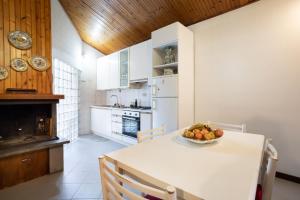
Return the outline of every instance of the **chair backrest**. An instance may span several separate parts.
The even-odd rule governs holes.
[[[137,133],[137,137],[138,143],[139,143],[149,140],[154,139],[156,137],[161,136],[165,134],[165,127],[163,126],[161,127],[145,131],[140,131]]]
[[[103,199],[108,200],[112,199],[117,200],[129,199],[132,200],[146,200],[143,194],[145,194],[164,200],[177,200],[176,190],[173,186],[169,186],[164,190],[159,189],[143,184],[132,178],[124,175],[118,172],[122,170],[121,168],[117,167],[118,171],[114,168],[113,164],[108,162],[110,161],[103,156],[99,158],[102,187]],[[139,179],[140,182],[142,179],[134,174],[134,177]],[[138,192],[135,191],[140,191],[140,195]],[[135,192],[131,191],[134,190]]]
[[[213,128],[218,128],[229,131],[235,131],[245,133],[246,131],[246,124],[231,124],[218,122],[214,122],[208,121],[207,124],[211,126]]]
[[[278,159],[278,155],[277,151],[273,145],[271,144],[271,140],[267,138],[266,143],[264,157],[264,159],[262,165],[262,194],[263,200],[269,200],[271,199],[273,186],[276,172]]]

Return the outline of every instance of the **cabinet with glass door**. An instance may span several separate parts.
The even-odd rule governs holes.
[[[123,88],[129,87],[129,50],[128,48],[123,50],[122,49],[119,53],[119,57],[120,61],[119,63],[120,67],[120,87]]]

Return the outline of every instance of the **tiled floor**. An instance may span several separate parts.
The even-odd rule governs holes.
[[[98,157],[103,154],[118,149],[123,148],[123,146],[113,142],[94,135],[89,135],[78,138],[78,140],[66,146],[65,151],[65,168],[64,172],[46,176],[24,183],[0,191],[0,200],[47,200],[49,199],[54,200],[60,199],[62,200],[81,199],[101,199],[101,193],[100,180],[98,168]],[[272,200],[300,200],[300,184],[294,183],[279,179],[276,178]]]

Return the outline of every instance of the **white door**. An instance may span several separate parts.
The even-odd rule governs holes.
[[[155,97],[177,97],[178,95],[178,79],[177,75],[173,75],[175,76],[159,77],[153,77],[152,80],[152,96]]]
[[[178,40],[178,31],[180,24],[179,22],[176,22],[169,25],[159,29],[152,32],[151,35],[152,40],[153,48],[156,48]]]
[[[119,66],[120,78],[119,83],[120,81],[120,87],[123,88],[129,87],[129,53],[130,55],[129,50],[128,48],[119,52]]]
[[[108,74],[106,77],[106,81],[108,86],[107,89],[115,89],[120,87],[120,82],[119,65],[119,52],[114,53],[109,55],[108,54],[109,66],[107,70]]]
[[[104,128],[105,126],[105,130],[104,132],[105,134],[110,136],[112,131],[111,122],[111,110],[109,109],[104,109],[105,113],[104,111],[105,115],[104,113],[104,120],[102,117],[104,124],[105,122]]]
[[[140,116],[140,130],[142,131],[146,131],[152,129],[152,114],[150,113],[141,113]]]
[[[96,108],[92,108],[91,111],[91,129],[95,134],[102,135],[100,134],[107,135],[111,135],[111,110],[107,109]]]
[[[130,80],[133,81],[141,80],[146,79],[151,76],[152,72],[152,45],[151,40],[147,40],[147,41],[137,44],[131,47],[130,48]]]
[[[95,108],[91,108],[91,129],[95,134],[103,132],[102,131],[102,124],[98,122],[101,121],[101,111],[99,109]]]
[[[174,131],[178,129],[178,99],[176,98],[154,98],[152,99],[153,121],[153,128],[161,127],[163,124],[166,128],[167,133],[170,132]]]

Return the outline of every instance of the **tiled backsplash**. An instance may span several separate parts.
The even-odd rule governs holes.
[[[111,90],[106,92],[106,104],[111,105],[112,105],[117,102],[115,97],[111,97],[111,95],[117,95],[121,104],[128,106],[132,103],[134,103],[136,98],[138,101],[138,105],[141,106],[151,106],[151,87],[146,84],[142,84],[144,85],[140,88],[138,89],[132,89],[134,88]]]

